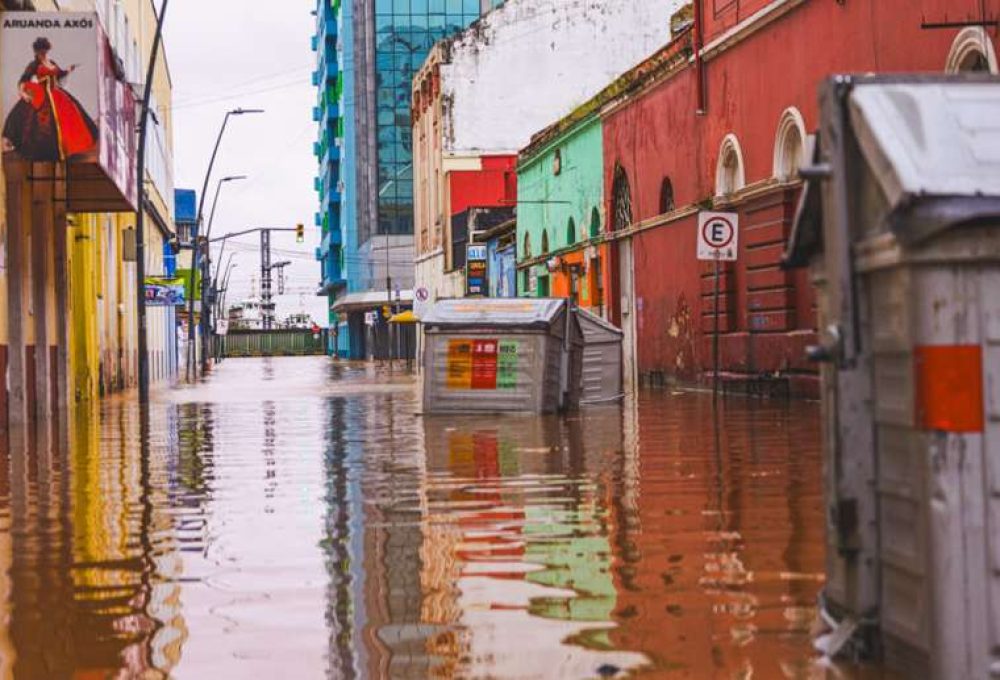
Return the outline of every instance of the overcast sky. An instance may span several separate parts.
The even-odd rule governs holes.
[[[206,199],[205,218],[207,222],[217,179],[229,175],[247,175],[250,179],[223,186],[213,229],[213,236],[257,226],[291,227],[300,222],[305,224],[306,243],[297,245],[293,234],[275,234],[273,241],[274,260],[293,260],[286,272],[290,294],[278,299],[279,318],[304,307],[322,326],[327,324],[325,300],[314,295],[320,279],[319,263],[313,257],[320,235],[313,218],[318,205],[312,182],[318,168],[311,149],[318,132],[311,113],[318,97],[310,81],[316,58],[309,45],[314,29],[313,0],[284,0],[280,3],[240,0],[171,0],[166,21],[166,45],[174,89],[175,186],[200,190],[218,131],[226,112],[237,107],[266,109],[264,114],[230,118]],[[249,294],[252,276],[259,283],[259,235],[240,238],[237,248],[226,247],[238,263],[228,297],[230,302]]]

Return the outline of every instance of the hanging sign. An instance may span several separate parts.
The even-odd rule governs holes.
[[[699,212],[697,259],[707,261],[736,261],[738,252],[738,214],[733,213]]]
[[[466,250],[466,295],[472,297],[488,295],[488,271],[487,262],[488,254],[486,245],[469,245]]]
[[[145,281],[145,298],[147,306],[180,306],[186,304],[185,281],[181,278],[147,277]]]
[[[0,13],[0,123],[2,127],[2,151],[5,156],[28,162],[66,162],[68,176],[66,204],[71,211],[100,212],[132,212],[136,205],[135,121],[136,101],[127,78],[119,72],[118,62],[94,12],[17,12]]]

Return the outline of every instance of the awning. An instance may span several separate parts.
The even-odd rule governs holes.
[[[390,304],[389,295],[384,291],[372,291],[370,292],[359,292],[346,295],[336,301],[331,308],[334,312],[351,312],[373,310]],[[413,305],[413,290],[400,290],[398,297],[394,290],[391,296],[391,304]]]
[[[389,319],[389,323],[398,324],[409,325],[418,323],[419,321],[411,309],[403,312],[396,314]]]

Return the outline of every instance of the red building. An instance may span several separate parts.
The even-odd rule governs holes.
[[[785,272],[779,267],[800,191],[796,172],[817,126],[818,85],[834,73],[998,71],[995,47],[1000,0],[695,0],[693,26],[665,50],[689,50],[690,57],[668,72],[637,73],[631,92],[603,110],[604,166],[609,235],[615,253],[606,282],[614,320],[626,328],[626,353],[632,347],[635,375],[643,381],[703,382],[712,370],[712,335],[715,322],[713,265],[695,260],[698,211],[722,210],[739,214],[739,260],[725,267],[721,278],[720,327],[721,366],[727,379],[742,380],[756,375],[782,379],[798,394],[816,394],[818,381],[815,369],[804,360],[804,348],[815,341],[816,309],[807,272]]]

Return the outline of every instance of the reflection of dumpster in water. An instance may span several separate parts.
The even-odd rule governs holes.
[[[813,264],[819,286],[822,345],[810,351],[823,363],[829,564],[824,612],[838,631],[829,639],[835,647],[849,638],[857,651],[886,658],[888,665],[916,678],[1000,678],[1000,123],[1000,79],[832,79],[823,90],[821,139],[814,166],[804,172],[808,182],[787,258],[788,265]]]
[[[439,301],[423,320],[426,340],[425,345],[424,409],[428,412],[550,412],[573,407],[579,403],[579,384],[580,334],[579,327],[565,300],[549,299],[466,299]]]

